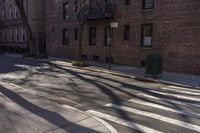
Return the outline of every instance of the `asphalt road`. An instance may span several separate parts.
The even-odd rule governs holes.
[[[93,115],[100,117],[107,121],[120,133],[125,133],[146,132],[150,133],[154,132],[161,133],[159,132],[174,133],[189,133],[200,132],[200,90],[191,89],[172,86],[168,86],[156,83],[151,83],[141,82],[131,79],[115,76],[109,74],[93,72],[74,68],[67,67],[62,64],[49,64],[20,58],[8,57],[0,55],[0,80],[10,83],[13,83],[22,87],[31,93],[43,96],[55,102],[62,104],[66,104],[75,107]]]

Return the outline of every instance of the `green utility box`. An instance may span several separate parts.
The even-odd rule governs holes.
[[[146,67],[146,72],[145,76],[146,78],[149,74],[150,75],[154,78],[158,77],[157,76],[157,75],[161,75],[162,78],[162,58],[160,54],[151,54],[153,55],[149,55],[147,58]]]

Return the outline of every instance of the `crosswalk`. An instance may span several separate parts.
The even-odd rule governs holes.
[[[176,133],[200,133],[200,90],[173,86],[166,86],[168,87],[163,87],[159,89],[149,89],[147,94],[146,90],[145,93],[141,92],[136,94],[138,98],[131,99],[125,102],[119,104],[113,103],[109,103],[105,105],[102,109],[89,110],[85,111],[90,114],[103,119],[109,121],[118,125],[133,129],[135,132],[140,131],[138,132],[151,133],[161,133],[165,132]]]

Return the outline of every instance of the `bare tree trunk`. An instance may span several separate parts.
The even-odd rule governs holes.
[[[21,17],[22,21],[23,21],[24,27],[26,31],[27,35],[27,40],[28,44],[27,49],[27,54],[35,56],[37,53],[37,52],[33,36],[31,29],[28,23],[28,19],[26,14],[25,11],[24,7],[23,0],[15,0],[16,4],[18,7]]]
[[[79,39],[78,43],[79,51],[78,52],[79,56],[79,60],[83,60],[82,47],[82,35],[84,23],[80,23],[79,26]]]

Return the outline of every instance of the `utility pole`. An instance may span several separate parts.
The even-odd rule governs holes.
[[[111,63],[112,56],[112,52],[113,38],[113,30],[114,28],[118,28],[118,23],[116,22],[111,22],[111,32],[110,37],[109,41],[110,39],[109,44],[109,72],[111,69],[111,65],[112,61]]]

